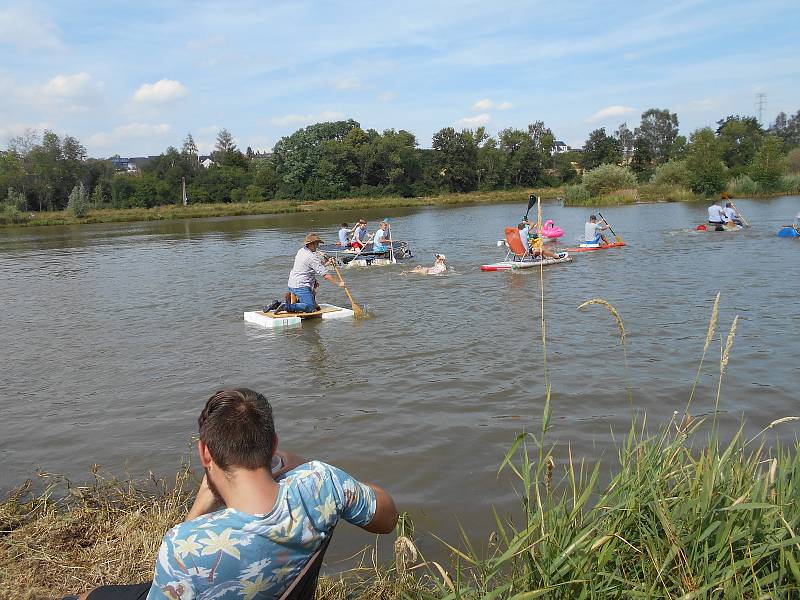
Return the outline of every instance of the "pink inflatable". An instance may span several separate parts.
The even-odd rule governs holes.
[[[564,235],[563,229],[555,225],[551,219],[547,219],[542,226],[541,232],[542,236],[553,239],[561,237]]]

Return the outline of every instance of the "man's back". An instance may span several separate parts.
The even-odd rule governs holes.
[[[340,517],[356,525],[363,526],[370,522],[376,510],[376,499],[374,491],[337,468],[314,460],[291,471],[280,481],[280,490],[273,508],[267,515],[252,515],[232,509],[218,511],[178,525],[169,531],[165,537],[158,556],[154,581],[148,599],[181,598],[259,599],[277,597],[289,584],[337,523]]]

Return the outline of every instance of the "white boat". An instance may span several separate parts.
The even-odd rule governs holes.
[[[329,304],[320,304],[320,310],[310,313],[290,313],[282,312],[278,313],[259,311],[244,312],[244,321],[267,328],[279,328],[300,325],[303,321],[320,319],[325,320],[348,318],[354,316],[353,310]]]

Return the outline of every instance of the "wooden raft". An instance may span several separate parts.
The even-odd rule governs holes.
[[[273,319],[278,319],[296,317],[303,319],[318,318],[327,313],[337,312],[343,309],[333,306],[322,306],[319,311],[309,312],[286,312],[276,313],[271,311],[269,312],[258,311],[260,314]]]

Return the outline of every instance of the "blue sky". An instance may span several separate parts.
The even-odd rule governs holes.
[[[678,113],[683,134],[730,114],[755,114],[755,94],[766,93],[765,122],[781,110],[791,114],[800,109],[800,4],[799,0],[638,2],[406,1],[246,2],[0,2],[0,147],[27,128],[48,129],[77,137],[93,156],[157,154],[192,133],[203,151],[211,150],[218,129],[228,127],[241,148],[268,149],[281,137],[315,121],[354,118],[366,129],[404,128],[416,134],[421,146],[429,146],[432,133],[445,126],[466,127],[485,125],[490,133],[543,119],[558,138],[580,147],[590,130],[603,126],[612,131],[625,120],[632,128],[647,107],[667,108]]]

